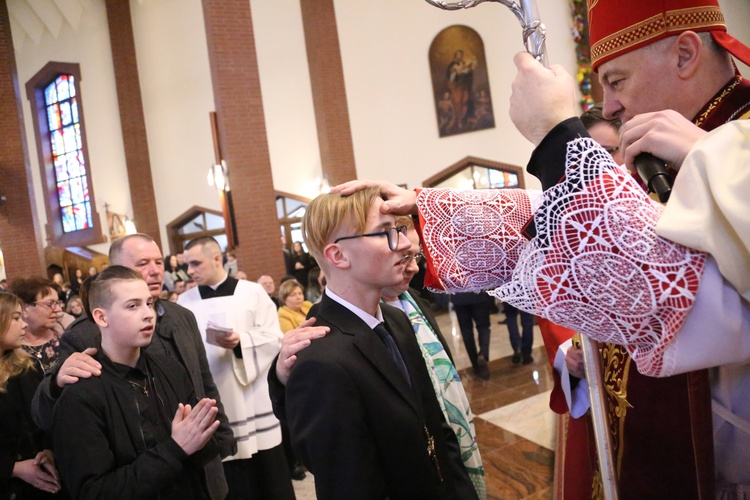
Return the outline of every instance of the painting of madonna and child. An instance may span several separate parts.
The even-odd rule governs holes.
[[[455,25],[444,29],[434,38],[429,51],[429,58],[439,133],[440,137],[444,137],[483,129],[494,128],[495,124],[491,100],[488,75],[483,42],[478,33],[467,26]]]

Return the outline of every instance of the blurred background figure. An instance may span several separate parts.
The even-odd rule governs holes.
[[[278,297],[275,294],[275,285],[274,281],[272,277],[268,275],[263,275],[258,278],[257,284],[260,284],[269,296],[276,306],[277,310],[282,306],[282,304]]]
[[[187,288],[186,286],[186,282],[181,280],[174,282],[173,289],[173,291],[179,295],[185,292]]]
[[[284,236],[279,237],[281,241],[282,251],[284,256],[285,268],[286,275],[292,275],[294,272],[294,260],[291,252],[286,246],[286,242]]]
[[[76,296],[72,296],[68,301],[66,305],[65,312],[69,314],[75,318],[79,318],[81,316],[85,314],[84,308],[80,297]]]
[[[165,273],[164,274],[164,288],[169,291],[174,291],[175,283],[179,281],[187,282],[189,279],[187,272],[179,267],[178,260],[176,255],[169,255],[164,262]]]
[[[280,328],[282,332],[286,333],[298,327],[301,323],[305,321],[307,314],[312,306],[311,302],[305,300],[302,285],[295,280],[287,280],[279,287],[279,299],[282,305],[278,311]]]
[[[80,289],[83,282],[83,272],[79,269],[75,269],[73,276],[71,280],[71,295],[80,295]]]
[[[35,367],[34,361],[22,348],[27,329],[23,310],[25,306],[22,300],[8,293],[0,293],[0,498],[13,500],[56,498],[67,498],[61,492],[61,486],[51,451],[47,445],[51,441],[34,423],[31,417],[31,401],[44,373]]]
[[[63,277],[61,273],[55,273],[52,279],[53,283],[57,286],[58,299],[65,303],[67,300],[66,294],[63,289],[64,281]]]
[[[301,284],[303,288],[307,287],[309,270],[313,267],[313,259],[304,249],[301,242],[298,241],[293,243],[292,256],[294,266],[293,275],[297,281]]]
[[[506,317],[506,324],[508,329],[510,342],[514,353],[511,360],[514,365],[523,364],[525,365],[533,362],[533,358],[531,354],[533,346],[533,334],[534,316],[528,313],[519,310],[509,304],[504,303],[503,306]],[[518,318],[519,314],[520,316],[522,330],[519,336]]]
[[[325,288],[325,276],[322,270],[317,266],[311,268],[308,274],[308,285],[305,291],[305,299],[312,303],[317,303],[320,299]]]
[[[494,299],[486,293],[468,293],[458,293],[450,295],[450,300],[453,305],[465,347],[475,375],[484,380],[488,380],[491,376],[488,364],[489,358],[490,332],[490,314]],[[474,324],[476,326],[478,341],[478,349],[474,334]]]
[[[238,264],[236,258],[235,252],[232,250],[226,250],[226,261],[224,264],[224,268],[228,275],[234,277],[238,271]]]

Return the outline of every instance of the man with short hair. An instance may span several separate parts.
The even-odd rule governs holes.
[[[294,499],[294,492],[281,441],[280,423],[273,415],[267,381],[268,370],[279,351],[282,333],[279,327],[277,311],[264,289],[259,284],[229,277],[223,266],[221,248],[213,237],[199,237],[189,242],[185,248],[184,257],[190,276],[198,286],[180,295],[178,302],[195,314],[199,329],[204,334],[207,359],[223,401],[228,419],[238,446],[237,452],[222,462],[229,487],[229,499]]]
[[[154,298],[138,272],[132,269],[116,265],[107,268],[92,281],[88,295],[91,317],[101,332],[101,347],[94,357],[103,367],[101,374],[67,386],[56,405],[53,420],[54,451],[62,478],[74,498],[114,498],[211,499],[204,466],[219,455],[216,443],[211,439],[218,427],[216,401],[206,398],[199,400],[184,367],[175,359],[145,350],[153,338],[156,316],[153,306]]]
[[[186,282],[181,280],[179,280],[174,283],[174,289],[173,291],[179,295],[180,295],[186,291]]]
[[[236,452],[236,445],[221,404],[220,397],[207,362],[205,350],[193,314],[185,308],[165,300],[157,300],[155,307],[157,318],[155,334],[151,343],[144,349],[150,352],[160,353],[176,359],[186,368],[198,397],[215,399],[219,409],[218,418],[221,423],[215,435],[222,458]],[[101,364],[91,357],[101,345],[101,335],[95,323],[88,317],[82,317],[72,323],[61,338],[60,356],[54,370],[46,374],[35,395],[32,406],[34,420],[40,428],[50,429],[52,412],[56,401],[66,385],[78,382],[79,378],[87,378],[101,375]],[[145,281],[153,298],[157,299],[163,287],[164,264],[161,252],[153,239],[149,235],[139,233],[118,238],[110,248],[109,259],[112,264],[131,268],[139,272]],[[227,489],[220,458],[216,458],[205,467],[207,485],[212,498],[222,498],[226,495]]]

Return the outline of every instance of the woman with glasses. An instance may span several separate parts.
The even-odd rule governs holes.
[[[60,483],[50,447],[50,440],[35,425],[31,417],[31,400],[42,377],[41,370],[36,369],[33,361],[21,347],[28,332],[23,313],[24,304],[20,299],[10,293],[0,293],[0,500],[11,499],[23,500],[28,499],[59,498]]]
[[[62,308],[64,304],[59,300],[53,282],[39,277],[32,277],[19,279],[13,282],[10,290],[24,302],[23,315],[28,327],[26,333],[23,349],[34,358],[43,372],[47,373],[54,365],[58,356],[61,334],[73,320],[72,316],[64,313]]]

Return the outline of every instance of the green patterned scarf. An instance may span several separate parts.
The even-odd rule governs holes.
[[[485,474],[476,439],[473,417],[469,402],[456,369],[438,338],[417,304],[407,291],[399,296],[400,308],[407,314],[412,324],[438,400],[445,418],[455,433],[460,447],[461,457],[480,499],[486,499],[486,489]]]

